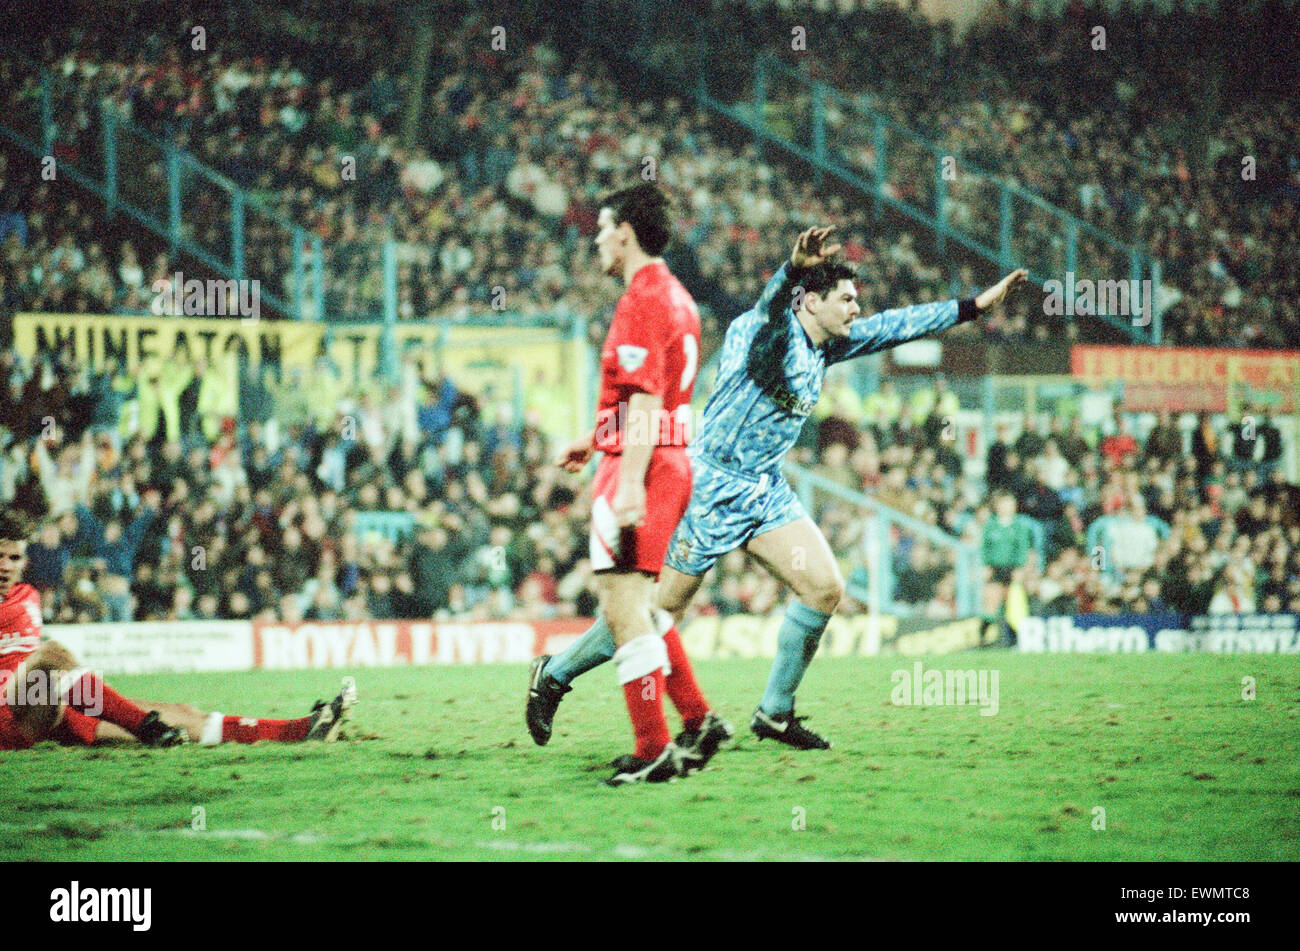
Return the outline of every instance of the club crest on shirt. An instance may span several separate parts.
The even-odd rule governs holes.
[[[619,365],[625,371],[631,373],[639,369],[644,364],[648,354],[647,348],[630,345],[618,345],[616,348]]]

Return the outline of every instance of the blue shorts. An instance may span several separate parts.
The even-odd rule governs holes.
[[[777,472],[757,476],[722,468],[700,457],[692,457],[693,484],[688,507],[677,526],[669,545],[665,564],[678,572],[695,576],[703,576],[719,558],[739,548],[751,538],[806,516],[804,508],[784,477]]]

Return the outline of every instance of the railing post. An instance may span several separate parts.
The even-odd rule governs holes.
[[[1131,245],[1128,249],[1129,261],[1129,274],[1130,288],[1135,286],[1141,289],[1144,271],[1142,255],[1139,249]],[[1150,343],[1153,330],[1150,324],[1143,326],[1136,323],[1135,319],[1133,299],[1131,294],[1129,299],[1128,330],[1130,339],[1139,340]],[[1150,305],[1154,308],[1153,300]]]
[[[230,192],[230,264],[235,276],[235,281],[243,281],[243,188],[234,188]]]
[[[54,154],[55,127],[53,112],[53,93],[51,76],[47,69],[41,68],[40,73],[40,103],[41,145],[43,154],[48,157]]]
[[[812,129],[813,141],[813,151],[815,159],[814,178],[814,187],[820,189],[822,185],[823,172],[826,160],[825,84],[817,80],[813,85],[812,96],[811,100],[813,125]]]
[[[935,220],[936,250],[941,256],[945,250],[948,227],[946,209],[946,180],[943,174],[943,157],[936,148],[934,152],[935,159],[934,200],[933,216]]]
[[[874,569],[871,573],[869,589],[877,614],[884,615],[890,611],[890,576],[892,572],[890,561],[890,523],[886,514],[877,508],[871,521],[872,533]]]
[[[873,218],[878,222],[882,217],[883,211],[880,197],[884,192],[887,180],[887,136],[886,121],[880,113],[874,113],[873,145],[875,154],[875,199],[873,203]]]
[[[525,395],[521,369],[517,365],[512,367],[513,407],[515,425],[522,427],[525,421]]]
[[[985,454],[992,447],[994,435],[994,421],[995,405],[993,377],[987,373],[983,378],[982,389],[982,418],[981,422]]]
[[[1078,220],[1072,215],[1066,219],[1066,274],[1074,274],[1077,270],[1077,256],[1078,246],[1077,242],[1078,230]],[[1064,276],[1054,275],[1055,278],[1065,280]]]
[[[968,616],[973,613],[971,606],[970,589],[970,566],[967,548],[963,548],[956,550],[955,565],[955,579],[956,609],[959,617]]]
[[[318,235],[312,235],[312,270],[314,319],[318,321],[325,321],[324,304],[324,282],[323,239]]]
[[[394,240],[390,237],[385,239],[382,252],[383,274],[383,316],[384,324],[381,336],[381,365],[384,377],[390,382],[396,379],[397,371],[395,328],[397,317],[397,277],[396,246]]]
[[[699,18],[696,22],[696,32],[694,48],[696,71],[696,95],[701,108],[708,93],[708,79],[706,65],[708,61],[706,36],[707,28],[705,20]]]
[[[1003,271],[1011,270],[1012,265],[1012,217],[1010,188],[1002,181],[999,185],[999,255]]]
[[[104,177],[106,217],[110,220],[115,216],[117,208],[118,182],[117,151],[117,115],[112,108],[101,109],[102,133],[102,144],[104,156]]]
[[[172,253],[176,251],[183,237],[181,198],[181,154],[169,138],[165,145],[165,149],[168,183],[168,232]]]
[[[444,323],[439,326],[437,342],[435,346],[435,364],[437,375],[442,375],[445,371],[445,356],[448,345],[449,337],[449,327]]]
[[[307,236],[300,226],[294,226],[292,236],[292,262],[294,290],[293,295],[294,319],[301,320],[304,312],[306,271],[303,246]]]
[[[1159,346],[1162,342],[1163,316],[1163,303],[1160,299],[1159,292],[1162,279],[1162,264],[1160,260],[1152,258],[1150,267],[1152,290],[1152,311],[1151,344]]]

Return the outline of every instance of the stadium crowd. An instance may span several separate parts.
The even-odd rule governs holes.
[[[78,365],[66,350],[29,361],[1,351],[0,501],[38,519],[28,579],[42,591],[51,621],[262,619],[462,618],[583,616],[594,610],[586,532],[588,502],[582,479],[551,466],[551,448],[532,419],[520,425],[444,378],[430,380],[409,364],[395,389],[347,386],[331,364],[320,360],[308,377],[227,359],[190,366],[180,354],[131,374],[112,366],[98,374]],[[889,382],[863,400],[837,376],[793,455],[816,472],[980,546],[987,565],[983,609],[995,615],[1016,586],[1032,611],[1240,613],[1300,610],[1300,491],[1282,475],[1280,433],[1266,413],[1221,431],[1208,417],[1184,432],[1166,413],[1139,441],[1124,413],[1097,431],[1060,416],[1023,420],[1019,432],[1003,425],[987,456],[985,481],[970,478],[946,426],[959,404],[941,378],[903,399]],[[893,542],[896,599],[933,618],[956,617],[955,578],[948,554],[904,531]],[[722,560],[695,604],[699,612],[767,612],[781,601],[778,585],[739,552]],[[867,522],[851,505],[821,504],[815,513],[854,588],[867,584],[859,548]],[[383,530],[396,512],[399,531]]]
[[[121,32],[38,42],[40,57],[58,75],[56,156],[96,166],[101,146],[94,115],[105,108],[171,140],[322,239],[328,262],[325,313],[347,318],[378,316],[382,304],[378,242],[390,233],[399,240],[398,316],[468,319],[494,313],[603,312],[607,289],[589,264],[597,198],[652,159],[659,179],[685,197],[676,270],[715,319],[728,320],[752,297],[795,232],[813,223],[850,217],[845,202],[732,141],[720,125],[671,97],[629,103],[617,71],[573,35],[528,29],[529,5],[511,15],[528,48],[508,53],[490,48],[492,17],[463,7],[461,28],[447,31],[433,57],[429,121],[415,144],[403,145],[399,129],[410,91],[404,44],[377,41],[396,27],[386,14],[335,21],[322,3],[285,11],[210,11],[205,28],[222,42],[201,54],[190,51],[191,21],[178,21],[165,5],[133,4]],[[887,7],[804,16],[819,42],[808,66],[954,151],[1010,176],[1112,232],[1132,233],[1165,261],[1174,304],[1164,321],[1172,343],[1280,346],[1300,331],[1294,258],[1297,165],[1293,110],[1243,103],[1195,156],[1182,151],[1179,102],[1148,94],[1144,84],[1174,75],[1189,56],[1191,14],[1104,19],[1112,32],[1141,32],[1146,56],[1140,61],[1070,52],[1069,31],[1048,20],[980,23],[961,45],[915,15]],[[29,309],[71,310],[110,302],[105,311],[140,311],[149,301],[138,241],[106,248],[90,230],[63,220],[29,223],[48,198],[39,186],[0,202],[9,296]],[[972,268],[947,265],[911,234],[881,227],[866,238],[849,230],[845,253],[863,269],[863,307],[950,297],[976,286]],[[250,213],[245,243],[249,274],[291,300],[295,273],[287,232]],[[716,42],[765,49],[788,13],[758,4],[714,3],[708,8],[731,25]],[[1292,194],[1271,202],[1234,200],[1219,172],[1247,140],[1268,184],[1289,183]],[[222,251],[228,243],[229,203],[194,181],[185,200],[190,232],[206,246]],[[1052,325],[1027,299],[984,330],[998,337],[1046,339]],[[121,168],[161,194],[162,153],[143,149]],[[850,164],[871,165],[871,145],[831,129],[833,145]],[[1125,122],[1098,127],[1074,110],[1076,89]],[[30,74],[14,84],[14,107],[34,111],[38,86]],[[902,158],[892,167],[899,191],[930,186]],[[995,229],[996,204],[972,194],[966,214]],[[68,258],[90,262],[74,290],[60,263]],[[145,254],[150,280],[176,263]],[[1067,335],[1089,334],[1097,327],[1068,320]],[[897,68],[853,69],[865,57]],[[688,59],[683,48],[668,47],[659,58]],[[927,95],[903,94],[903,82],[922,84]],[[17,81],[22,69],[8,62],[0,68]],[[692,31],[664,31],[684,44]],[[481,47],[460,39],[482,34]]]
[[[110,364],[97,374],[60,352],[26,363],[8,346],[13,311],[147,313],[154,283],[180,269],[182,259],[152,237],[0,151],[0,378],[3,400],[0,499],[40,518],[31,571],[53,621],[243,617],[541,617],[592,610],[582,484],[549,468],[550,447],[535,425],[499,416],[493,401],[404,369],[397,390],[349,389],[326,362],[303,378],[268,367],[173,360],[132,373]],[[96,169],[104,160],[97,116],[107,110],[179,145],[321,239],[327,257],[326,314],[345,318],[377,316],[381,294],[377,241],[392,233],[399,242],[399,318],[472,320],[493,314],[497,288],[510,312],[607,314],[615,284],[596,273],[590,245],[598,197],[652,160],[658,178],[683,199],[672,266],[701,301],[715,333],[748,306],[801,227],[855,217],[845,199],[790,171],[677,98],[631,99],[617,70],[572,32],[527,29],[529,4],[520,5],[502,52],[490,48],[492,14],[459,4],[462,25],[436,38],[428,114],[413,145],[400,134],[411,91],[409,32],[379,5],[373,17],[337,17],[315,0],[292,12],[260,6],[204,8],[209,48],[192,49],[193,26],[164,4],[128,4],[121,31],[36,36],[28,49],[57,76],[55,157]],[[1137,63],[1075,55],[1051,23],[978,24],[964,45],[908,14],[885,8],[807,21],[820,46],[806,64],[889,115],[1112,231],[1129,229],[1165,260],[1180,298],[1165,320],[1172,341],[1272,347],[1299,334],[1296,284],[1294,115],[1261,89],[1193,152],[1177,145],[1178,103],[1149,95],[1147,77],[1178,75],[1198,39],[1183,37],[1194,14],[1104,20],[1112,30],[1142,30],[1150,56]],[[945,426],[957,399],[939,383],[903,400],[887,385],[862,401],[844,383],[830,384],[795,459],[842,486],[858,489],[981,547],[988,565],[985,610],[1022,596],[1035,611],[1300,610],[1300,501],[1277,467],[1281,444],[1269,422],[1247,439],[1211,420],[1184,429],[1163,418],[1149,434],[1124,414],[1096,429],[1059,417],[1024,420],[990,448],[985,483],[967,476]],[[845,256],[859,265],[863,310],[968,294],[978,286],[974,268],[940,260],[922,240],[882,225],[868,237],[845,228]],[[956,580],[945,553],[903,532],[895,544],[896,597],[931,617],[954,617]],[[781,597],[773,581],[737,553],[723,560],[699,601],[703,611],[764,611]],[[246,229],[248,274],[292,299],[293,253],[283,231],[250,211]],[[784,16],[761,4],[713,3],[717,43],[760,46],[754,30],[789,36]],[[186,179],[185,226],[206,247],[225,247],[230,209],[198,179]],[[830,503],[816,513],[854,586],[863,586],[861,512]],[[123,193],[164,202],[161,152],[141,139],[119,159]],[[1055,331],[1028,296],[980,329],[1000,339],[1045,339]],[[1234,201],[1220,174],[1248,142],[1274,195]],[[0,60],[7,117],[35,115],[40,83],[7,53]],[[1118,123],[1102,127],[1067,109],[1072,83]],[[871,167],[870,145],[832,128],[844,160]],[[405,512],[415,529],[399,538],[381,528],[380,513]],[[1224,91],[1248,81],[1219,68]],[[904,76],[928,94],[903,96]]]
[[[391,232],[399,238],[399,319],[433,315],[459,321],[494,314],[494,301],[523,316],[559,311],[599,314],[607,312],[608,284],[595,270],[590,248],[599,197],[651,156],[662,181],[687,199],[673,265],[710,314],[726,319],[743,310],[798,231],[817,222],[846,219],[846,203],[759,160],[752,146],[732,149],[709,123],[674,99],[627,109],[607,66],[588,56],[564,65],[553,48],[538,40],[522,59],[484,65],[481,52],[449,37],[439,54],[440,83],[430,109],[451,120],[432,124],[428,146],[403,148],[393,130],[395,85],[385,81],[344,92],[336,89],[352,59],[317,49],[314,62],[335,71],[310,83],[286,57],[276,63],[234,45],[195,63],[184,63],[157,34],[142,48],[117,37],[88,37],[52,62],[66,98],[55,115],[82,115],[99,104],[172,139],[323,239],[328,258],[325,312],[336,317],[376,317],[381,311],[377,242]],[[35,213],[29,240],[10,242],[6,257],[21,304],[30,310],[71,310],[102,305],[105,312],[140,312],[149,302],[152,283],[173,271],[175,261],[155,252],[147,281],[139,272],[137,247],[121,245],[117,260],[97,269],[90,292],[58,266],[68,254],[92,255],[94,225],[78,216],[49,214],[51,186],[29,174],[31,197],[9,199]],[[863,305],[882,308],[905,298],[920,302],[948,295],[943,269],[923,259],[912,239],[881,232],[868,241],[850,233],[844,253],[861,267]],[[249,227],[246,252],[250,276],[291,297],[292,253],[284,235],[262,225]],[[196,220],[191,230],[219,249],[226,243],[224,209],[198,188],[186,212]],[[96,165],[98,138],[69,130],[56,144],[56,156]],[[343,156],[356,160],[356,185],[341,176]],[[161,154],[154,154],[143,175],[161,176]],[[259,32],[241,26],[241,42],[253,43]],[[465,31],[489,30],[481,17],[466,24]],[[590,322],[593,340],[603,336],[604,322]],[[30,111],[36,91],[29,78],[26,99]]]
[[[820,452],[803,450],[823,475],[959,537],[980,549],[985,565],[983,611],[995,615],[1012,594],[1032,614],[1176,612],[1189,615],[1300,612],[1300,488],[1288,482],[1282,466],[1286,442],[1269,409],[1253,408],[1231,425],[1222,417],[1115,413],[1099,426],[1084,426],[1080,414],[1042,414],[999,425],[980,480],[970,479],[945,427],[959,405],[942,381],[918,390],[904,403],[889,382],[862,402],[842,383],[823,396]],[[954,617],[956,579],[951,557],[913,533],[896,529],[892,544],[897,598],[930,617]],[[830,504],[820,513],[835,551],[850,552],[863,536],[865,520],[849,506]]]
[[[951,28],[889,4],[810,5],[795,11],[784,3],[712,0],[700,32],[725,48],[717,63],[747,63],[755,49],[765,49],[924,136],[956,159],[1023,186],[1122,241],[1143,247],[1164,264],[1167,342],[1187,345],[1286,347],[1300,335],[1300,276],[1293,264],[1300,246],[1300,115],[1295,108],[1294,68],[1300,43],[1300,18],[1282,1],[1223,5],[1221,12],[1173,4],[1164,9],[1070,3],[1061,18],[1033,17],[1007,3],[989,4],[957,43]],[[887,180],[893,196],[933,209],[933,173],[921,152],[901,138],[890,138]],[[959,175],[948,185],[949,215],[997,246],[998,192]],[[874,176],[877,158],[872,126],[832,108],[827,115],[827,144],[833,155],[848,166]],[[770,121],[806,146],[811,142],[810,98],[787,85],[771,92]],[[1034,232],[1046,221],[1029,214],[1014,243],[1046,272],[1064,270],[1061,236]],[[1079,259],[1108,262],[1098,278],[1127,277],[1127,263],[1100,246],[1083,248]],[[661,66],[685,60],[667,31],[655,53]],[[788,40],[792,22],[805,27],[808,48],[796,51]],[[1268,43],[1242,44],[1231,40],[1242,35],[1269,36]]]

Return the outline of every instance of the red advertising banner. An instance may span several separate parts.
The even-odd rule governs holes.
[[[538,654],[559,652],[591,625],[589,618],[534,621],[431,622],[426,621],[303,622],[299,623],[253,622],[253,667],[270,669],[299,669],[495,663],[527,663]]]
[[[1281,399],[1271,404],[1283,412],[1295,412],[1300,391],[1300,351],[1239,350],[1202,348],[1104,346],[1078,345],[1071,349],[1071,373],[1080,380],[1099,383],[1120,382],[1125,383],[1125,403],[1134,409],[1151,408],[1222,410],[1228,405],[1230,396],[1248,400],[1256,394],[1269,393]],[[1138,402],[1156,404],[1148,407],[1134,405]]]

